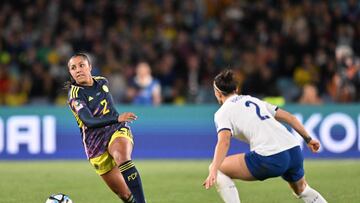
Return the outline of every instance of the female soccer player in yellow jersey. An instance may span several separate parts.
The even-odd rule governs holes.
[[[231,70],[225,70],[215,77],[213,85],[216,98],[221,106],[215,114],[214,118],[218,136],[218,141],[216,146],[213,160],[209,168],[209,174],[204,183],[205,188],[207,189],[215,184],[218,192],[222,198],[226,203],[240,203],[240,199],[236,188],[232,179],[239,179],[248,181],[255,180],[264,180],[273,177],[277,177],[281,176],[290,185],[297,197],[302,199],[305,203],[323,203],[327,201],[315,190],[310,187],[305,180],[303,164],[303,158],[300,147],[298,142],[279,121],[285,122],[295,129],[303,138],[312,152],[317,152],[321,144],[316,140],[312,139],[305,130],[302,124],[291,114],[277,107],[253,97],[246,95],[240,95],[236,94],[236,90],[237,86]],[[250,144],[250,152],[238,154],[226,157],[229,147],[231,136]]]
[[[107,78],[101,77],[92,77],[91,72],[92,67],[88,55],[81,53],[77,53],[70,58],[68,62],[68,70],[71,76],[72,81],[69,85],[68,103],[74,115],[79,126],[84,148],[88,159],[98,173],[114,193],[126,203],[144,203],[145,200],[140,176],[134,164],[131,160],[131,155],[133,147],[133,137],[128,123],[134,121],[137,117],[134,113],[128,112],[120,114],[116,111],[111,94],[109,91]]]

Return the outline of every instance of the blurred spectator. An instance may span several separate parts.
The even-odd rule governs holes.
[[[300,87],[302,87],[307,84],[311,83],[315,83],[315,84],[319,82],[319,69],[313,62],[312,56],[309,54],[305,54],[303,58],[303,62],[302,62],[301,66],[296,67],[294,72],[294,76],[293,77],[296,84]]]
[[[53,90],[53,86],[52,79],[48,72],[45,68],[43,64],[39,62],[37,62],[32,65],[31,75],[32,81],[30,84],[29,100],[30,104],[33,104],[40,105],[52,102],[54,102],[50,99],[54,99],[54,97],[50,96],[54,94]]]
[[[323,103],[322,99],[319,97],[317,89],[315,85],[311,84],[307,84],[303,86],[302,91],[301,98],[300,96],[299,102],[300,104],[315,105],[319,105]]]
[[[8,106],[20,106],[26,104],[28,101],[28,94],[29,90],[28,89],[30,81],[28,77],[24,77],[19,80],[12,80],[12,82],[9,90],[6,94],[5,96],[5,100],[4,104]]]
[[[9,69],[7,65],[1,64],[0,65],[0,104],[4,104],[5,102],[5,97],[11,86],[11,82],[9,74]]]
[[[336,92],[333,97],[335,101],[340,102],[350,102],[355,100],[360,95],[356,89],[360,84],[360,59],[354,56],[353,51],[350,46],[345,45],[341,45],[336,48],[336,53],[335,51],[336,56],[337,68],[336,74],[333,79],[335,81],[333,82],[336,87],[334,91]]]
[[[148,63],[144,62],[139,62],[136,68],[136,74],[130,83],[130,87],[128,89],[127,93],[127,97],[130,102],[134,104],[147,105],[160,105],[161,103],[161,87],[159,81],[153,78],[151,74],[151,69]]]
[[[186,63],[187,71],[187,90],[188,96],[187,101],[191,103],[197,103],[198,98],[200,89],[201,74],[200,69],[200,59],[195,55],[189,55],[191,56],[187,57]]]
[[[179,94],[176,88],[175,84],[176,80],[175,63],[175,57],[170,53],[166,53],[161,57],[159,62],[155,71],[155,75],[158,79],[160,83],[162,91],[162,97],[164,102],[166,103],[170,103],[174,102],[174,100],[178,95]]]
[[[127,88],[126,79],[124,76],[123,71],[123,66],[117,59],[112,49],[108,49],[106,52],[106,62],[102,67],[102,74],[108,79],[113,98],[115,103],[118,103],[126,101],[125,100]]]

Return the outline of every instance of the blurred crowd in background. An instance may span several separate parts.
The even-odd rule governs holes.
[[[360,101],[360,62],[358,56],[360,52],[360,3],[356,0],[333,1],[309,0],[301,1],[277,0],[254,1],[226,0],[109,0],[93,1],[77,0],[1,0],[0,8],[0,104],[12,106],[53,104],[66,105],[67,91],[63,89],[65,81],[69,80],[67,62],[70,56],[76,52],[88,53],[92,61],[93,75],[100,75],[108,78],[115,103],[134,103],[146,105],[173,104],[194,104],[215,103],[212,84],[214,76],[222,70],[228,68],[233,69],[239,82],[239,92],[263,98],[273,97],[282,99],[287,103],[317,104],[328,103],[348,103]]]

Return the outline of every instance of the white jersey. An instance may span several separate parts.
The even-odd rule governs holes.
[[[227,129],[231,131],[233,137],[250,144],[250,150],[255,152],[263,156],[267,156],[275,154],[299,145],[299,143],[293,135],[279,122],[274,117],[277,107],[251,96],[243,95],[235,95],[228,98],[215,114],[214,118],[217,131],[218,133],[222,130]]]

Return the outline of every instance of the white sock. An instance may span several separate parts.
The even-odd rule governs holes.
[[[218,171],[217,176],[217,180],[215,185],[217,190],[217,191],[225,203],[240,203],[240,199],[239,196],[238,191],[232,179],[227,176],[220,171]]]
[[[315,190],[308,185],[307,184],[303,192],[299,195],[297,197],[302,199],[305,203],[327,203],[327,201],[322,197],[320,193]]]

